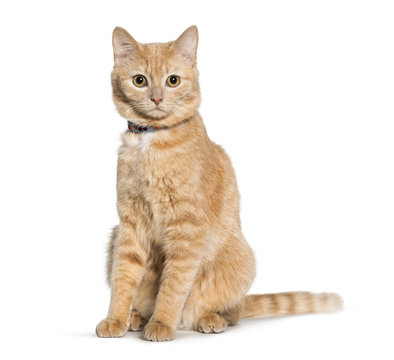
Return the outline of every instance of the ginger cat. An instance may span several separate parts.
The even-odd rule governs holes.
[[[191,26],[175,42],[145,44],[137,43],[124,29],[117,27],[113,33],[114,67],[112,74],[113,99],[120,114],[129,121],[129,130],[124,133],[119,151],[117,177],[117,205],[120,222],[114,229],[108,250],[108,278],[111,288],[111,301],[107,317],[97,325],[96,332],[99,337],[121,337],[127,330],[136,331],[142,330],[145,340],[160,341],[173,339],[177,328],[196,330],[205,333],[220,333],[229,325],[234,325],[240,319],[292,314],[335,311],[341,307],[341,299],[337,294],[324,293],[292,292],[261,295],[246,295],[255,275],[255,259],[252,251],[242,235],[239,214],[239,196],[235,175],[230,161],[223,149],[210,140],[198,111],[200,99],[196,54],[198,41],[197,27]]]

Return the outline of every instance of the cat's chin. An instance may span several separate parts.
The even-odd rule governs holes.
[[[152,110],[147,114],[150,118],[157,120],[163,119],[164,118],[168,115],[165,111],[158,108],[156,108]]]

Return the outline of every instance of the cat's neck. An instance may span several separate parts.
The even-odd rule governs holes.
[[[202,140],[206,138],[206,131],[201,117],[197,111],[192,117],[185,119],[181,121],[175,122],[170,126],[153,131],[132,132],[128,129],[123,135],[123,145],[130,147],[137,147],[146,152],[147,150],[152,148],[158,150],[172,148],[176,146],[181,146],[187,143],[191,145],[192,144],[198,145]]]
[[[192,119],[188,118],[186,119],[178,122],[170,126],[165,125],[161,126],[153,125],[140,125],[141,121],[138,119],[130,121],[130,120],[127,121],[128,125],[128,130],[133,133],[139,134],[150,133],[163,130],[167,130],[175,127],[180,126],[184,123],[191,120]]]

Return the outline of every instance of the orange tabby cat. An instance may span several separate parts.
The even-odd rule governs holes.
[[[143,337],[154,342],[174,339],[176,329],[193,329],[204,333],[221,332],[229,325],[234,325],[241,318],[334,311],[341,307],[341,301],[337,294],[299,292],[259,295],[246,295],[255,275],[255,259],[252,251],[242,235],[239,214],[239,195],[233,168],[224,150],[210,140],[198,111],[200,96],[196,58],[198,38],[197,27],[191,26],[175,42],[143,44],[137,42],[121,27],[113,31],[114,67],[112,74],[113,98],[119,113],[129,121],[129,130],[124,133],[119,152],[117,182],[119,225],[115,227],[109,246],[108,263],[108,280],[111,286],[111,301],[107,317],[95,328],[99,337],[121,337],[128,329],[134,331],[143,330]]]

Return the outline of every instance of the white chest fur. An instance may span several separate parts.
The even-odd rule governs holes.
[[[152,137],[153,137],[153,133],[144,133],[140,134],[136,134],[140,137],[138,144],[138,147],[141,152],[146,152],[148,149],[150,145]]]
[[[123,135],[123,145],[140,153],[144,153],[149,149],[154,133],[140,133],[136,134],[128,132]]]

